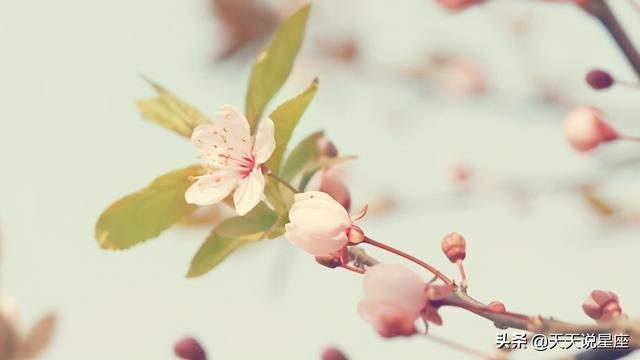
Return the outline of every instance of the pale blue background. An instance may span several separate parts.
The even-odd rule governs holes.
[[[154,176],[194,162],[196,152],[187,141],[140,119],[132,101],[153,94],[137,74],[146,73],[211,115],[223,102],[241,106],[251,60],[214,64],[213,56],[222,43],[220,29],[210,16],[206,1],[163,0],[115,1],[77,0],[3,0],[0,4],[0,165],[0,218],[3,233],[2,292],[18,300],[27,325],[50,308],[58,311],[61,325],[46,359],[172,359],[171,344],[188,332],[200,337],[214,359],[315,359],[326,344],[337,344],[355,359],[423,359],[466,358],[456,352],[420,338],[382,341],[354,310],[361,296],[360,280],[354,275],[324,269],[282,239],[243,249],[209,275],[192,281],[184,278],[190,259],[209,230],[172,230],[153,241],[121,254],[101,251],[93,239],[93,227],[98,214],[115,199],[147,184]],[[583,85],[584,72],[595,65],[605,67],[621,77],[632,78],[626,63],[600,26],[572,6],[530,1],[502,0],[452,17],[428,0],[383,1],[327,0],[317,3],[310,20],[310,32],[292,77],[278,99],[293,95],[317,75],[321,80],[320,90],[294,137],[299,138],[322,127],[345,154],[359,154],[346,178],[357,206],[388,192],[401,200],[397,211],[383,217],[373,217],[360,223],[369,235],[408,250],[455,274],[438,249],[441,236],[457,230],[469,239],[467,268],[473,294],[482,300],[502,299],[510,310],[551,315],[573,321],[586,321],[579,304],[593,287],[616,290],[629,314],[640,314],[640,292],[637,286],[638,228],[602,222],[583,203],[571,185],[598,176],[607,179],[606,195],[640,209],[638,168],[612,169],[601,166],[601,157],[577,154],[564,143],[560,124],[566,109],[540,105],[520,59],[524,59],[578,104],[585,103],[602,107],[621,130],[639,135],[638,93],[620,88],[598,94]],[[473,57],[486,67],[491,93],[477,100],[453,97],[399,78],[394,71],[440,48]],[[442,310],[446,326],[432,331],[483,351],[492,352],[496,330],[487,322],[462,311]],[[320,57],[314,39],[328,33],[360,37],[364,55],[360,64],[352,68]],[[475,168],[485,189],[465,201],[454,195],[446,170],[451,159],[463,159]],[[530,17],[536,25],[529,44],[522,44],[506,31],[509,16]],[[631,33],[640,39],[640,17],[623,1],[612,1]],[[513,182],[534,193],[523,210],[500,184]],[[605,150],[607,156],[639,154],[638,145],[615,145]],[[516,358],[547,358],[550,354],[521,353]]]

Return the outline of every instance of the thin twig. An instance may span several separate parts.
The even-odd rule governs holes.
[[[294,187],[286,181],[283,179],[274,174],[269,170],[268,170],[266,174],[268,176],[277,181],[286,187],[294,193],[295,194],[300,192]]]
[[[436,268],[421,260],[407,253],[394,248],[387,245],[374,240],[366,236],[363,242],[368,244],[390,252],[397,255],[409,260],[415,263],[428,270],[447,284],[452,284],[453,282],[445,275]]]

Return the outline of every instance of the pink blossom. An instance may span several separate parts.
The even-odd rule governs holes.
[[[349,190],[344,182],[340,178],[340,174],[336,167],[332,167],[328,169],[321,169],[314,174],[305,187],[305,191],[318,191],[326,193],[343,206],[348,211],[350,208],[351,202],[351,198]]]
[[[593,149],[603,142],[613,141],[618,138],[617,132],[602,120],[602,114],[600,110],[592,107],[580,107],[570,112],[565,118],[564,129],[565,135],[569,143],[576,149],[580,151],[587,151]]]
[[[615,293],[609,291],[595,290],[591,292],[590,296],[586,298],[582,305],[583,311],[590,317],[598,321],[607,321],[618,315],[622,312],[618,297]]]
[[[275,148],[274,125],[271,119],[267,118],[261,121],[253,137],[247,119],[236,109],[229,105],[224,105],[216,114],[213,124],[199,125],[193,132],[191,140],[197,150],[199,158],[209,167],[214,170],[211,174],[199,176],[196,181],[185,193],[185,198],[188,203],[204,206],[209,205],[222,201],[232,192],[236,210],[239,215],[244,215],[254,208],[262,199],[265,185],[265,180],[260,166],[268,160]]]
[[[415,333],[415,320],[419,318],[427,302],[426,283],[415,273],[402,266],[391,264],[377,264],[366,271],[363,281],[364,293],[364,298],[360,303],[358,309],[362,317],[374,326],[380,335],[385,337],[406,336]]]
[[[290,223],[286,224],[285,237],[293,244],[313,255],[319,256],[331,254],[343,248],[349,241],[348,232],[352,225],[352,220],[345,208],[325,192],[309,191],[295,195],[293,204],[289,212]]]

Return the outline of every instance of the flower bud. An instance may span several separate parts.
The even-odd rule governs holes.
[[[384,337],[407,336],[415,333],[415,320],[421,316],[422,310],[427,303],[427,296],[425,292],[426,284],[417,274],[408,269],[398,265],[388,264],[377,264],[367,270],[363,279],[363,284],[365,296],[358,306],[360,315],[375,327],[379,334]]]
[[[607,291],[595,290],[591,292],[590,296],[586,298],[582,305],[583,311],[591,318],[600,322],[603,321],[607,321],[621,314],[622,310],[618,297],[615,293]]]
[[[613,85],[614,81],[613,77],[607,72],[602,70],[595,69],[588,72],[585,79],[588,84],[594,89],[598,90],[608,88]]]
[[[325,137],[320,137],[316,143],[316,147],[317,153],[319,157],[325,157],[332,158],[338,156],[338,151],[334,143],[329,140]]]
[[[206,360],[206,355],[204,350],[201,346],[198,341],[191,337],[185,337],[176,343],[174,347],[174,351],[177,356],[183,359],[190,360]]]
[[[612,141],[618,138],[617,132],[602,120],[602,114],[598,109],[591,107],[580,107],[570,112],[565,119],[564,129],[565,135],[569,143],[578,151],[587,151],[597,147],[600,143]]]
[[[348,360],[348,359],[345,354],[338,349],[334,347],[328,347],[323,351],[322,356],[322,360]]]
[[[466,256],[466,243],[465,238],[461,235],[454,232],[446,235],[442,240],[442,245],[441,243],[442,250],[449,260],[453,263],[457,262],[459,260],[464,260]]]
[[[314,191],[294,195],[294,203],[289,211],[289,223],[285,225],[285,237],[293,244],[313,255],[319,256],[332,254],[346,246],[349,241],[346,231],[353,225],[347,210],[326,193]]]
[[[335,167],[327,169],[322,169],[316,172],[311,178],[305,187],[305,191],[318,191],[326,193],[343,206],[348,212],[351,204],[351,199],[349,190],[345,184],[340,178],[340,174]]]
[[[455,12],[463,10],[470,6],[474,5],[479,4],[485,1],[486,0],[438,0],[438,3],[449,10]]]
[[[329,172],[323,177],[320,189],[320,191],[328,194],[344,207],[348,211],[350,208],[351,203],[351,199],[349,190],[345,184],[342,180]]]

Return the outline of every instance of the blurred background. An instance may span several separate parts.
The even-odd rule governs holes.
[[[242,108],[252,59],[277,20],[301,4],[287,1],[245,2],[253,12],[248,22],[214,11],[213,1],[139,0],[140,1],[8,0],[0,2],[0,99],[0,225],[2,229],[1,292],[17,301],[26,327],[51,309],[59,315],[58,329],[44,359],[173,359],[172,346],[184,334],[199,338],[212,359],[316,359],[326,345],[337,345],[354,359],[462,359],[466,356],[423,338],[383,340],[356,313],[362,290],[358,276],[323,268],[282,238],[242,249],[203,278],[184,278],[191,258],[209,231],[209,227],[177,227],[150,241],[123,253],[103,252],[94,241],[94,224],[101,211],[117,199],[148,184],[155,176],[195,162],[195,151],[187,141],[140,118],[133,101],[153,94],[139,74],[149,76],[210,115],[225,102]],[[592,91],[584,82],[585,73],[593,67],[605,68],[619,78],[633,80],[634,75],[603,27],[574,6],[547,2],[495,0],[452,16],[431,0],[322,0],[314,3],[304,44],[291,77],[271,106],[297,93],[318,75],[321,88],[294,135],[294,141],[322,128],[343,153],[360,157],[342,168],[356,209],[368,202],[378,210],[360,223],[368,235],[424,258],[454,275],[455,269],[440,252],[440,238],[452,230],[464,234],[468,242],[466,267],[472,295],[483,301],[501,300],[513,311],[554,316],[569,321],[588,322],[579,305],[593,288],[616,291],[627,313],[639,315],[640,293],[636,281],[640,239],[639,144],[611,144],[591,154],[579,154],[565,143],[561,122],[570,108],[585,104],[601,107],[610,123],[629,135],[640,135],[638,91],[618,86],[603,92]],[[457,309],[442,309],[445,326],[430,329],[436,334],[486,352],[494,351],[496,329],[489,322]],[[631,36],[640,39],[640,15],[625,1],[610,1]],[[514,359],[547,358],[560,354],[521,352]],[[228,36],[235,25],[250,32]]]

